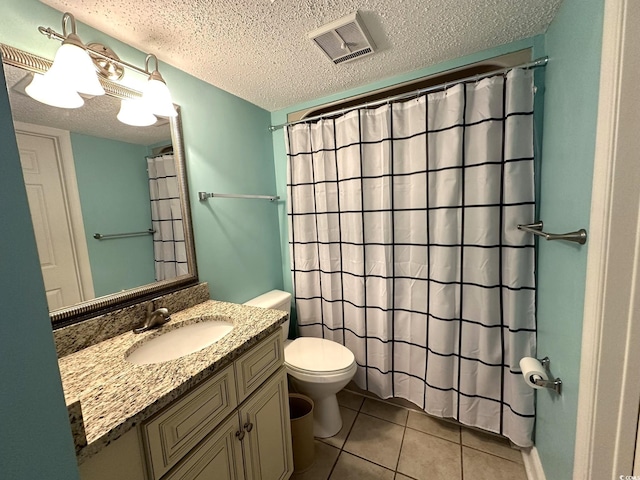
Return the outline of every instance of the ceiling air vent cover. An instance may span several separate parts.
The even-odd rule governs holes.
[[[343,63],[374,53],[375,46],[365,26],[357,12],[355,12],[309,33],[308,35],[314,42],[329,58],[335,64]]]

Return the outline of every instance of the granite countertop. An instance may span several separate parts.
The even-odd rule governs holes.
[[[69,409],[77,455],[79,463],[94,454],[142,421],[159,411],[188,390],[231,362],[258,342],[278,329],[287,316],[285,312],[210,300],[171,315],[171,321],[160,328],[140,334],[128,332],[96,344],[60,359],[59,364],[66,401]],[[138,342],[147,340],[181,324],[197,322],[211,316],[233,322],[234,328],[230,333],[210,346],[196,352],[177,359],[157,364],[135,365],[125,359],[126,352]]]

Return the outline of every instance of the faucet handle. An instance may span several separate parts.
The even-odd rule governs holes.
[[[145,320],[142,326],[133,329],[134,334],[141,333],[148,330],[166,323],[171,319],[169,312],[167,308],[159,308],[154,310],[154,304],[157,299],[150,301],[147,305],[147,312]]]

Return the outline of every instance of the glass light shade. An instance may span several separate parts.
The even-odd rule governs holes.
[[[55,75],[50,75],[50,70],[43,75],[39,74],[34,74],[33,80],[25,89],[26,93],[35,100],[48,105],[61,108],[76,108],[81,107],[84,103],[83,98],[73,89],[67,83],[61,82],[60,78]]]
[[[52,74],[58,76],[66,82],[79,93],[90,95],[104,95],[105,92],[98,79],[95,67],[91,59],[85,49],[73,43],[68,43],[64,42],[58,50],[55,55],[53,64],[50,70]]]
[[[174,107],[168,87],[156,70],[152,73],[143,90],[143,99],[146,104],[148,109],[155,115],[166,117],[173,117],[177,116],[177,112]]]
[[[148,110],[145,102],[141,99],[123,99],[121,103],[121,107],[117,117],[119,121],[127,125],[143,127],[153,125],[158,119]]]

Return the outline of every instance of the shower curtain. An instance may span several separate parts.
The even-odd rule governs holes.
[[[153,238],[154,248],[155,277],[156,281],[169,280],[188,273],[188,268],[186,254],[179,189],[175,166],[174,157],[171,153],[154,157],[147,157],[147,164],[151,205],[152,227],[155,231]]]
[[[516,225],[534,221],[533,72],[516,68],[509,73],[451,87],[443,91],[373,109],[363,108],[317,122],[289,126],[286,133],[288,164],[288,209],[291,262],[300,335],[327,338],[346,345],[354,354],[358,365],[355,383],[383,398],[402,397],[422,407],[426,412],[504,435],[520,446],[531,446],[534,421],[534,391],[524,383],[519,367],[519,358],[535,355],[535,250],[532,235],[517,230]]]

